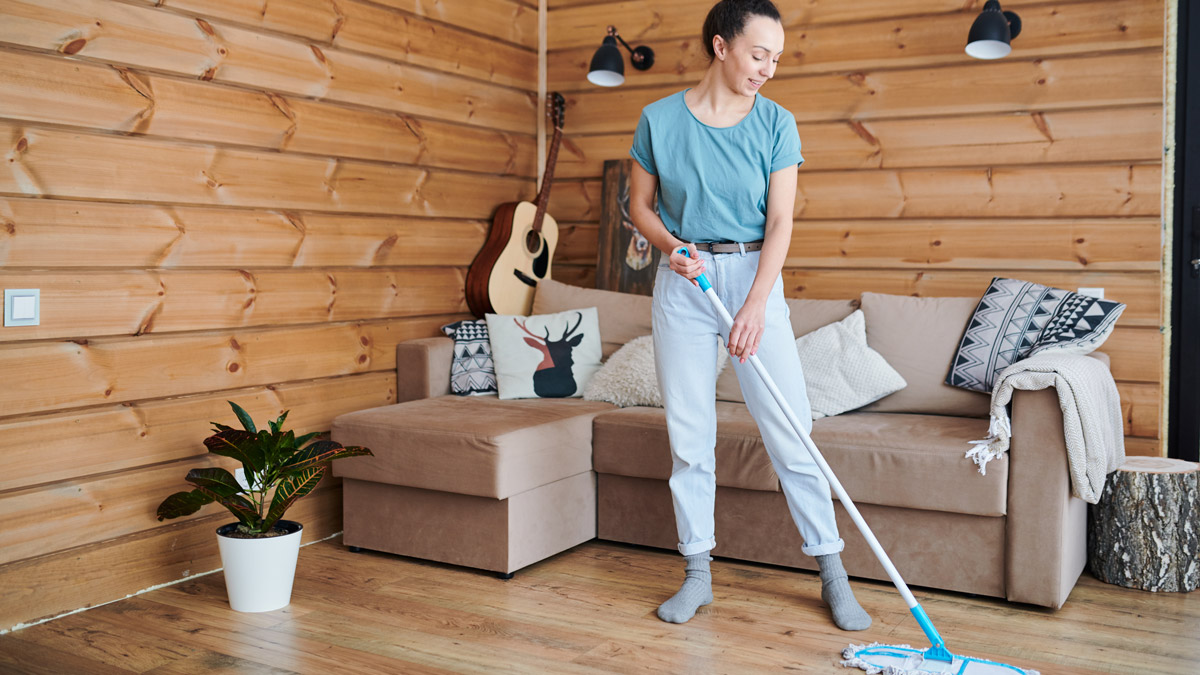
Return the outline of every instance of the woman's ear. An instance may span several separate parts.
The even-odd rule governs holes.
[[[716,58],[722,61],[725,60],[727,53],[727,45],[723,37],[719,35],[714,35],[713,40],[713,51]]]

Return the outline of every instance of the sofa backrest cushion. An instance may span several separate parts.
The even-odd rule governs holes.
[[[819,328],[846,318],[859,308],[859,300],[831,300],[787,298],[785,301],[788,307],[794,335],[798,337],[812,332]]]
[[[952,387],[944,382],[960,340],[979,300],[974,297],[951,297],[931,298],[891,295],[863,292],[861,303],[865,315],[868,345],[882,355],[908,383],[907,387],[863,408],[867,411],[935,414],[974,417],[988,417],[990,395]]]
[[[798,337],[812,332],[824,326],[844,319],[854,312],[859,304],[857,300],[827,300],[786,298],[794,334]],[[744,402],[734,368],[728,367],[723,370],[718,378],[716,389],[718,400],[738,402]]]
[[[631,339],[651,333],[651,307],[652,299],[648,296],[574,286],[548,279],[539,282],[534,297],[532,314],[551,314],[573,309],[596,307],[599,319],[602,354],[604,360]]]

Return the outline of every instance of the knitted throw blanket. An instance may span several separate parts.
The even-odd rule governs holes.
[[[979,466],[980,473],[985,474],[987,462],[1003,457],[1010,445],[1011,427],[1006,408],[1012,397],[1014,389],[1037,390],[1055,387],[1063,415],[1064,432],[1073,495],[1091,504],[1098,503],[1108,473],[1114,471],[1123,463],[1125,455],[1122,412],[1115,383],[1106,365],[1100,361],[1083,355],[1044,352],[1012,364],[1001,372],[992,393],[989,438],[971,442],[975,446],[965,454]]]

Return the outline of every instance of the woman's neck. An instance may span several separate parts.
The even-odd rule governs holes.
[[[685,93],[685,101],[692,113],[707,125],[719,127],[732,126],[741,120],[753,107],[755,97],[743,95],[735,91],[725,83],[715,61],[699,83]]]

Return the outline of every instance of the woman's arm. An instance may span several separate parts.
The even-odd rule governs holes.
[[[764,241],[754,282],[742,307],[735,318],[729,341],[730,354],[744,362],[747,356],[755,354],[765,327],[765,312],[767,299],[776,279],[780,274],[790,246],[798,173],[796,164],[771,173],[769,182]]]
[[[693,281],[704,271],[704,263],[697,255],[694,247],[689,243],[682,241],[670,233],[654,209],[654,200],[658,185],[658,177],[646,171],[639,162],[633,161],[630,177],[630,199],[629,212],[634,225],[649,242],[669,257],[671,270]],[[686,257],[676,252],[678,248],[686,245],[691,257]]]

